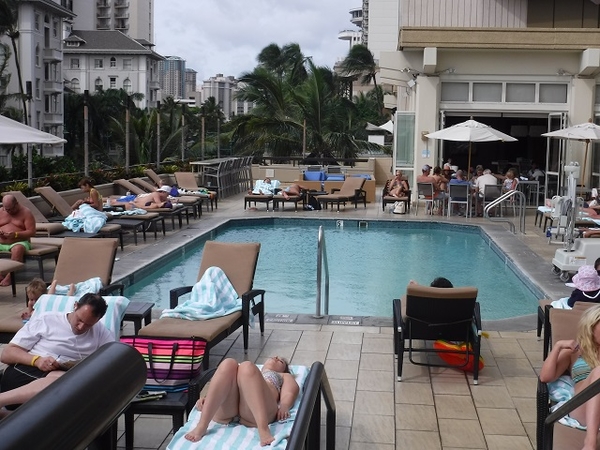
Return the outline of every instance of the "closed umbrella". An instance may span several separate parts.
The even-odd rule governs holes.
[[[466,121],[425,135],[427,138],[463,142],[469,142],[468,161],[467,171],[471,166],[471,144],[474,142],[490,142],[494,141],[513,142],[518,140],[511,136],[501,132],[485,124],[476,121],[472,119]]]
[[[586,164],[589,145],[590,141],[600,140],[600,126],[593,123],[591,118],[588,122],[579,124],[558,130],[542,134],[542,136],[566,139],[584,140],[586,144],[585,147],[585,155],[583,163],[581,178],[583,184],[585,180]]]

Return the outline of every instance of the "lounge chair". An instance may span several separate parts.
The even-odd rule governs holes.
[[[391,203],[402,202],[406,204],[405,210],[408,215],[410,213],[411,199],[411,191],[406,192],[407,195],[401,197],[397,197],[388,195],[389,191],[389,186],[394,179],[389,179],[386,183],[382,191],[382,210],[385,211],[385,205]],[[404,176],[403,179],[408,183],[408,179]]]
[[[554,448],[562,450],[578,450],[582,448],[585,435],[584,431],[566,426],[558,423],[559,419],[572,411],[593,396],[600,394],[600,380],[593,383],[578,394],[570,397],[565,395],[565,387],[571,383],[570,374],[565,374],[557,382],[543,383],[538,379],[538,383],[536,396],[537,412],[536,428],[537,450],[550,450]],[[565,339],[569,340],[576,339],[577,330],[579,321],[585,309],[583,308],[570,310],[553,308],[548,309],[548,322],[552,329],[552,343]],[[568,400],[557,410],[551,413],[550,408],[560,400]]]
[[[261,334],[264,332],[264,295],[265,291],[252,288],[260,247],[260,243],[231,243],[208,241],[205,244],[200,265],[198,281],[208,267],[215,266],[221,268],[227,276],[238,294],[242,299],[242,310],[222,317],[200,321],[194,321],[171,318],[162,318],[154,321],[140,330],[139,334],[149,336],[180,337],[189,337],[193,336],[205,339],[207,343],[203,364],[208,369],[210,349],[239,328],[243,327],[244,350],[247,352],[250,314],[258,314]],[[192,285],[171,290],[170,297],[170,309],[177,307],[179,297],[191,291]],[[260,295],[260,302],[254,299]]]
[[[72,208],[62,196],[50,186],[41,187],[35,188],[35,192],[39,194],[46,202],[64,218],[68,216],[72,213]],[[121,224],[105,224],[100,230],[98,234],[102,236],[114,237],[115,236],[119,237],[121,248],[123,247]]]
[[[200,193],[199,191],[201,188],[197,183],[195,174],[191,172],[175,172],[174,174],[176,181],[177,186],[181,189],[183,189],[186,191],[186,195],[191,195],[191,194],[203,196],[205,198],[209,199],[212,207],[213,199],[215,208],[219,207],[218,206],[218,195],[217,191],[208,190],[208,194]]]
[[[123,295],[123,284],[111,284],[112,273],[117,247],[117,239],[113,238],[102,239],[86,238],[68,238],[63,239],[63,244],[57,260],[53,278],[60,285],[67,285],[84,281],[99,276],[104,287],[100,292],[103,295]],[[0,343],[8,343],[23,324],[19,314],[0,319]]]
[[[351,176],[346,178],[340,189],[334,188],[330,194],[318,196],[317,198],[320,204],[324,205],[326,210],[328,203],[337,204],[337,209],[339,212],[340,203],[345,204],[350,201],[354,202],[355,210],[357,207],[358,201],[361,199],[366,209],[366,192],[362,189],[366,180],[362,177],[357,177]]]
[[[393,299],[393,318],[395,351],[398,358],[398,381],[402,380],[402,368],[404,352],[408,352],[410,363],[420,365],[463,368],[470,364],[473,365],[473,378],[474,384],[478,384],[478,379],[481,333],[481,321],[479,304],[476,300],[478,291],[476,287],[444,288],[439,288],[408,284],[406,298],[402,300],[398,299]],[[425,346],[415,346],[413,340],[435,341],[440,340],[464,342],[468,344],[463,351],[449,350],[443,351],[461,362],[455,364],[447,363],[443,361],[431,361],[427,354],[441,351]],[[418,361],[413,357],[413,353],[424,352],[425,362]]]
[[[272,193],[260,193],[261,192],[263,192],[262,186],[265,184],[263,180],[257,180],[252,190],[244,196],[244,209],[253,202],[255,207],[257,203],[265,203],[267,211],[269,210],[269,204],[273,199],[276,192],[280,190],[279,188],[280,182],[277,180],[272,180],[270,188],[272,191]],[[264,189],[269,189],[268,184]],[[253,193],[256,191],[260,191],[257,193]]]

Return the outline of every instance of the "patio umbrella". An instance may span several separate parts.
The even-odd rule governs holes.
[[[471,154],[473,142],[490,142],[494,141],[513,142],[518,140],[511,136],[501,132],[485,124],[476,121],[472,119],[425,135],[427,138],[463,142],[469,142],[468,162],[467,171],[471,166]]]
[[[542,136],[549,137],[553,137],[565,139],[585,140],[585,154],[581,176],[582,184],[585,179],[586,166],[588,150],[590,141],[600,140],[600,126],[593,123],[591,118],[588,122],[579,124],[569,127],[551,132],[543,133]]]

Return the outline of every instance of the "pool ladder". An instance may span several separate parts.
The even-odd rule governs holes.
[[[512,197],[516,197],[510,205],[515,208],[515,213],[518,214],[519,230],[522,234],[525,234],[525,214],[526,198],[522,191],[515,190],[510,190],[491,202],[485,206],[484,215],[488,220],[498,222],[504,222],[508,224],[511,232],[516,235],[516,227],[512,220],[504,217],[489,217],[489,211],[496,206],[501,210],[503,204],[507,206],[510,204],[507,201]]]
[[[316,312],[314,316],[316,318],[321,318],[325,315],[328,315],[329,303],[329,273],[328,262],[325,239],[323,227],[319,225],[318,238],[317,263],[317,283],[316,306]],[[320,309],[323,302],[323,313]],[[322,303],[322,296],[324,290],[323,301]]]

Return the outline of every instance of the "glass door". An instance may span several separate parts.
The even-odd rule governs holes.
[[[548,137],[547,140],[546,173],[544,185],[545,198],[551,198],[556,195],[561,195],[560,189],[563,184],[563,176],[565,140]],[[566,127],[566,123],[567,117],[566,113],[550,113],[548,116],[548,132],[555,131]]]

